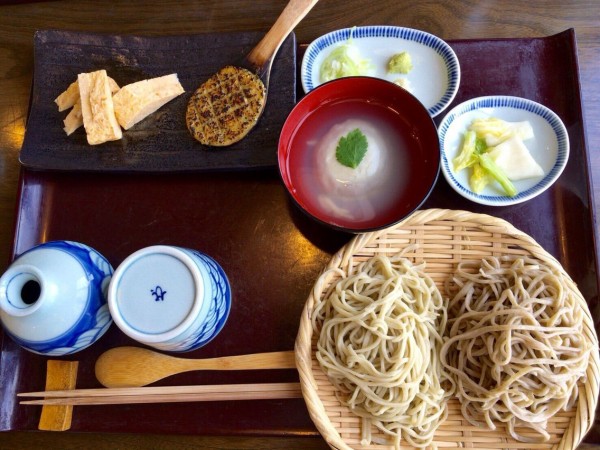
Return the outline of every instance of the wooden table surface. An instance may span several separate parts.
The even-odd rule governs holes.
[[[12,240],[19,169],[18,154],[23,142],[33,63],[33,35],[36,29],[58,29],[150,35],[238,31],[266,31],[284,7],[286,0],[189,0],[169,1],[162,0],[62,1],[52,1],[36,3],[4,2],[0,1],[0,121],[0,270],[4,270],[9,262]],[[321,0],[295,30],[298,41],[307,43],[328,31],[356,25],[387,24],[421,29],[445,39],[544,37],[572,28],[576,30],[587,142],[594,182],[600,176],[600,81],[600,3],[596,0],[500,0],[494,1],[464,0],[432,0],[419,2],[403,0]],[[243,438],[187,436],[157,436],[24,432],[0,433],[0,448],[79,448],[178,449],[193,448],[226,449],[289,448],[315,449],[328,448],[322,439],[316,438]],[[600,184],[594,183],[595,206],[598,210]],[[502,55],[498,55],[498,66],[489,70],[502,70]]]

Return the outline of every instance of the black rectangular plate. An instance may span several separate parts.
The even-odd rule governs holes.
[[[236,170],[275,167],[279,133],[287,116],[295,104],[296,56],[295,36],[291,34],[281,46],[273,64],[266,108],[256,127],[241,141],[229,147],[211,148],[202,145],[193,139],[186,127],[185,113],[189,97],[205,80],[224,66],[237,63],[253,48],[265,34],[256,32],[212,33],[182,36],[156,37],[124,36],[49,30],[36,32],[34,40],[34,74],[30,112],[23,146],[20,155],[20,162],[29,169],[101,172],[162,172]],[[122,86],[137,81],[177,72],[180,81],[186,92],[125,132],[122,139],[95,146],[88,145],[83,127],[68,137],[63,130],[63,120],[69,111],[58,112],[54,99],[76,79],[78,73],[103,69]]]

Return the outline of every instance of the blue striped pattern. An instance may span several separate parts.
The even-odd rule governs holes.
[[[459,105],[450,111],[439,126],[438,131],[442,153],[442,167],[447,179],[452,183],[453,187],[472,200],[495,206],[501,206],[519,203],[534,197],[547,189],[559,177],[567,163],[569,152],[569,141],[566,129],[560,118],[553,112],[541,104],[523,98],[508,96],[489,96],[474,99]],[[479,195],[461,185],[455,177],[450,167],[450,163],[444,151],[444,143],[447,131],[456,118],[464,114],[482,108],[512,108],[527,111],[543,118],[551,127],[556,137],[558,145],[557,158],[551,170],[534,186],[512,197],[497,195]]]
[[[212,258],[198,251],[190,249],[185,249],[199,264],[203,264],[207,271],[209,276],[210,288],[212,295],[210,307],[206,318],[198,329],[184,341],[178,344],[172,351],[181,352],[185,352],[193,350],[205,345],[218,335],[224,326],[230,313],[232,296],[231,289],[227,276],[219,264]]]
[[[394,38],[403,39],[427,46],[435,51],[443,60],[447,68],[448,76],[447,90],[441,99],[434,105],[428,109],[431,116],[435,116],[445,109],[455,96],[460,82],[460,69],[458,60],[454,52],[446,42],[431,34],[418,30],[408,28],[391,26],[364,26],[342,29],[329,33],[312,42],[307,49],[304,57],[302,75],[302,82],[308,92],[316,87],[311,77],[314,62],[318,54],[332,45],[347,41],[350,37],[356,39],[373,37]]]

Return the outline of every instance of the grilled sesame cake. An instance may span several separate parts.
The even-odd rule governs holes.
[[[266,101],[266,89],[259,77],[247,69],[233,66],[226,66],[210,78],[195,91],[189,100],[186,116],[187,127],[194,138],[204,145],[221,147],[233,144],[244,138],[257,122],[264,108]]]

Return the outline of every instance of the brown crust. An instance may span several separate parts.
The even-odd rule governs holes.
[[[189,101],[186,114],[187,127],[194,138],[204,145],[213,146],[227,146],[237,142],[247,135],[257,122],[264,108],[266,97],[266,89],[259,77],[246,69],[232,66],[226,66],[210,78],[195,91]]]

